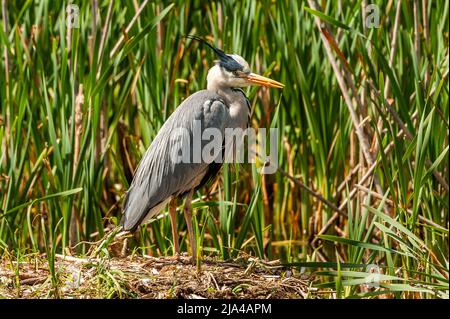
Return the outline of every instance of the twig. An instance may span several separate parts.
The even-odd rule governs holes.
[[[5,85],[6,99],[5,103],[6,111],[6,124],[5,133],[2,142],[2,158],[0,161],[5,161],[6,165],[8,150],[8,140],[10,140],[10,145],[14,145],[13,140],[13,136],[10,136],[11,125],[10,120],[10,106],[9,108],[10,100],[10,89],[9,72],[10,74],[9,65],[9,59],[7,46],[5,44],[4,48],[5,72]],[[4,33],[7,37],[9,32],[8,29],[8,21],[7,0],[2,0],[2,16]]]
[[[111,0],[108,8],[107,15],[105,23],[103,27],[102,36],[100,44],[97,65],[98,70],[96,75],[96,79],[98,80],[100,76],[101,72],[101,62],[103,58],[104,50],[104,48],[109,31],[110,24],[112,16],[112,7],[115,1]]]
[[[91,1],[92,13],[92,33],[88,39],[89,59],[89,63],[92,68],[94,53],[94,49],[96,44],[97,34],[97,18],[98,6],[98,2],[97,0],[93,0]]]
[[[92,35],[95,43],[96,36],[97,32],[97,18],[98,4],[98,0],[93,0],[91,1],[92,9]]]
[[[360,126],[362,126],[364,130],[370,130],[370,127],[366,127],[363,125],[367,122],[363,119],[371,119],[368,115],[367,108],[368,102],[369,100],[367,96],[367,89],[365,83],[366,77],[362,75],[360,84],[361,88],[361,92],[360,97],[363,107],[360,111]],[[350,132],[350,167],[353,167],[356,160],[356,138],[354,128]],[[365,174],[366,164],[365,166],[364,156],[362,153],[361,149],[359,149],[358,154],[358,158],[359,164],[357,165],[359,168],[357,172],[358,174],[358,178],[361,178]],[[366,35],[367,33],[367,26],[366,22],[367,17],[366,13],[367,1],[363,0],[361,4],[362,6],[362,18],[364,23],[362,23],[363,30],[363,34]],[[367,49],[367,53],[371,56],[372,47],[368,45]],[[374,154],[378,154],[378,150],[375,146],[374,150]],[[342,183],[343,187],[346,187],[347,183]],[[364,198],[361,198],[360,203],[364,202]],[[376,138],[376,135],[372,136]]]
[[[46,281],[48,277],[44,276],[42,277],[31,278],[25,279],[20,281],[20,285],[33,285],[40,284]]]
[[[60,259],[64,261],[86,264],[96,262],[99,260],[97,259],[92,259],[82,258],[65,255],[59,254],[55,254],[55,258]]]
[[[398,0],[397,3],[396,13],[395,18],[394,26],[391,37],[392,38],[390,50],[389,63],[389,68],[392,68],[395,56],[397,46],[398,32],[400,18],[401,8],[401,4],[402,0]],[[384,94],[385,99],[387,99],[389,95],[391,82],[389,77],[386,78]]]
[[[333,195],[334,198],[345,189],[348,182],[358,173],[360,166],[360,164],[357,164],[345,178],[338,187]]]
[[[317,242],[319,238],[318,236],[322,235],[332,226],[335,221],[339,216],[339,214],[338,213],[334,213],[331,217],[318,233],[311,243],[313,247],[315,247],[315,243]]]
[[[414,47],[418,64],[420,64],[420,40],[419,13],[419,7],[418,0],[414,0],[413,7],[414,27],[414,33],[415,37],[414,42]]]
[[[145,0],[141,5],[132,19],[125,29],[125,33],[129,33],[129,32],[145,7],[147,5],[148,1],[149,0]],[[116,51],[117,51],[124,40],[124,36],[122,34],[121,36],[111,51],[110,56],[109,54],[110,60],[115,55]]]
[[[341,215],[346,216],[346,213],[339,208],[334,204],[328,200],[324,198],[321,194],[316,192],[312,190],[307,186],[305,185],[296,178],[288,174],[283,170],[279,167],[278,170],[282,175],[286,177],[292,181],[297,185],[306,191],[311,195]]]
[[[95,142],[96,143],[94,157],[95,162],[98,163],[105,152],[107,136],[107,123],[108,121],[107,116],[108,112],[106,103],[102,100],[100,103],[100,117],[98,126],[99,132],[96,137]],[[100,77],[105,46],[107,37],[108,37],[112,16],[112,7],[115,2],[114,0],[110,0],[105,23],[103,27],[103,32],[102,37],[100,43],[98,59],[96,79],[98,80]],[[104,156],[103,164],[104,172],[108,172],[109,168],[108,157]],[[104,181],[105,189],[108,189],[108,176],[106,176]],[[107,197],[105,201],[107,203]]]
[[[424,39],[425,45],[429,45],[429,28],[427,10],[428,5],[427,4],[427,0],[422,0],[422,11],[423,25],[423,29]],[[427,88],[430,80],[430,73],[427,66],[425,73],[425,79],[424,84]]]
[[[423,27],[424,37],[426,42],[428,42],[429,38],[429,28],[427,10],[428,4],[427,0],[422,0],[422,9]]]

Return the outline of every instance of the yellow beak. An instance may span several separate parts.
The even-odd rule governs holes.
[[[252,84],[268,87],[280,88],[284,88],[284,84],[281,83],[271,79],[254,73],[250,73],[246,78],[247,81]]]

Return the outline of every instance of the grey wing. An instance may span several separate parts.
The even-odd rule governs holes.
[[[137,169],[131,185],[126,195],[121,223],[124,230],[134,230],[144,221],[155,215],[172,197],[188,192],[199,184],[207,172],[210,162],[204,162],[199,153],[198,149],[193,150],[198,144],[198,125],[201,124],[201,129],[211,128],[223,137],[225,128],[229,122],[230,117],[227,105],[218,95],[205,89],[190,96],[174,111],[161,128],[140,162]],[[200,139],[201,150],[206,143],[221,150],[223,140],[213,139],[204,141]]]

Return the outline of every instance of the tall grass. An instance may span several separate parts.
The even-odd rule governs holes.
[[[329,297],[448,297],[448,115],[448,26],[448,0],[410,1],[373,1],[380,9],[380,28],[370,28],[365,25],[366,1],[324,2],[317,8],[314,1],[221,1],[208,3],[201,1],[86,1],[73,1],[80,7],[79,28],[68,29],[66,15],[67,1],[3,1],[0,35],[0,140],[0,250],[6,255],[16,250],[18,257],[31,252],[86,253],[90,246],[84,242],[102,239],[108,227],[119,224],[122,201],[137,163],[165,120],[186,96],[205,87],[206,75],[215,58],[209,51],[182,37],[187,34],[201,35],[228,52],[235,52],[247,59],[255,72],[270,76],[287,85],[283,91],[251,88],[246,91],[253,107],[251,126],[279,128],[279,173],[260,176],[257,164],[225,165],[217,184],[196,194],[194,204],[197,234],[202,254],[228,259],[243,252],[262,258],[277,258],[304,271],[316,271],[316,285],[330,291]],[[133,244],[139,254],[172,255],[170,221],[163,217],[141,228]],[[381,285],[368,287],[367,263],[381,267]],[[180,213],[181,250],[188,250],[186,228]],[[366,139],[369,147],[365,150],[361,137]]]

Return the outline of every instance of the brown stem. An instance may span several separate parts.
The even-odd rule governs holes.
[[[78,166],[79,160],[80,144],[83,127],[82,124],[82,109],[84,101],[83,89],[83,85],[80,83],[78,92],[75,103],[75,124],[74,149],[73,172],[73,176],[75,177]],[[73,204],[69,228],[69,243],[72,248],[77,244],[78,238],[78,213],[75,204]]]
[[[289,175],[285,171],[278,167],[278,171],[284,176],[290,180],[303,189],[311,195],[338,213],[344,216],[347,216],[345,212],[339,208],[334,204],[328,200],[323,197],[320,193],[314,191],[294,177]]]
[[[131,29],[139,17],[148,2],[148,0],[145,0],[140,6],[136,12],[134,16],[130,22],[125,29],[125,34],[128,34]],[[111,51],[109,56],[110,60],[115,54],[124,40],[124,36],[122,34],[119,39]]]
[[[6,113],[6,123],[5,132],[4,136],[2,140],[2,149],[4,150],[2,153],[2,158],[1,160],[6,162],[7,158],[8,146],[7,148],[8,142],[6,141],[10,140],[9,145],[14,145],[13,138],[10,134],[11,127],[10,118],[10,89],[9,72],[10,74],[9,65],[9,60],[8,51],[6,46],[4,46],[3,55],[4,53],[5,67],[5,87],[6,97],[5,101]],[[2,11],[3,29],[6,36],[8,36],[9,31],[8,30],[8,17],[7,4],[7,0],[2,0]]]

